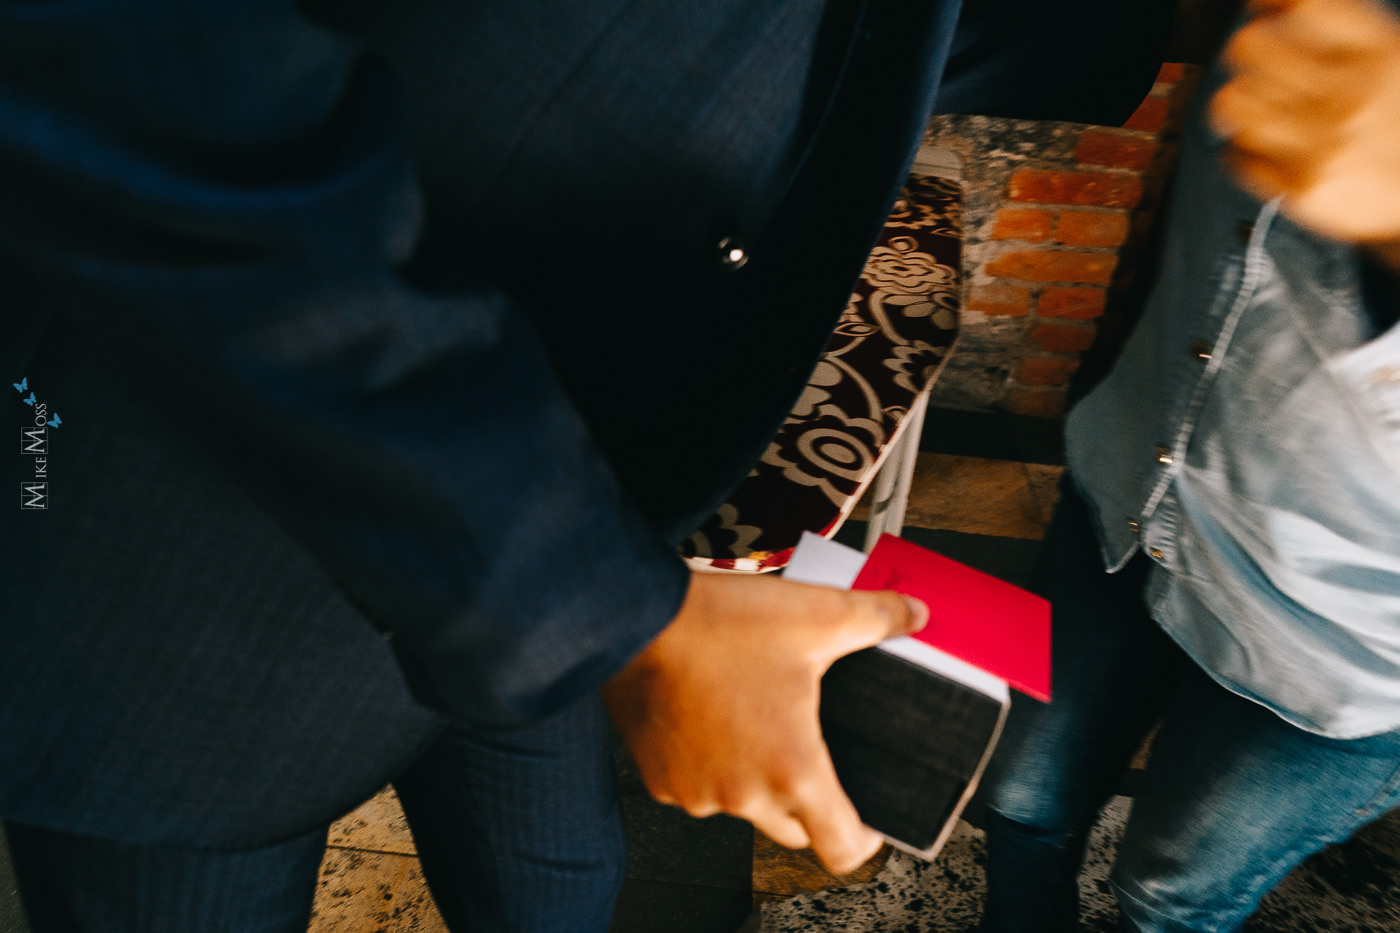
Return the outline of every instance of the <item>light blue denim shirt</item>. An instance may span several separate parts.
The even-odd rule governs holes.
[[[1184,147],[1160,283],[1114,370],[1071,414],[1067,426],[1068,464],[1097,514],[1105,564],[1116,572],[1141,548],[1155,564],[1146,595],[1156,620],[1215,680],[1308,731],[1343,739],[1400,729],[1400,325],[1378,334],[1362,301],[1359,256],[1349,247],[1317,238],[1234,187],[1219,170],[1220,143],[1196,121]]]

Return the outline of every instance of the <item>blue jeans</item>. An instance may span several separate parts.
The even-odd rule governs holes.
[[[1035,587],[1054,604],[1053,702],[1045,705],[1019,696],[982,789],[987,806],[988,898],[981,933],[1063,933],[1077,929],[1079,870],[1089,829],[1132,755],[1154,723],[1161,722],[1111,876],[1125,932],[1237,931],[1267,893],[1296,865],[1400,803],[1400,732],[1347,741],[1324,738],[1295,728],[1261,706],[1221,688],[1183,654],[1149,618],[1141,597],[1149,565],[1140,557],[1118,574],[1105,574],[1086,506],[1068,484],[1046,541]]]
[[[542,722],[521,730],[486,734],[451,728],[394,784],[408,817],[426,878],[449,929],[474,933],[606,933],[625,869],[625,845],[611,757],[611,726],[595,695]],[[277,844],[251,851],[213,851],[131,844],[7,823],[5,828],[24,905],[34,933],[120,933],[305,933],[326,838],[326,827]]]

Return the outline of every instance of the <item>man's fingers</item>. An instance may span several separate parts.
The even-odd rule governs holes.
[[[919,600],[893,591],[854,591],[849,594],[854,609],[845,626],[848,637],[860,643],[858,647],[865,647],[893,637],[911,634],[923,628],[929,617],[928,606]]]
[[[774,808],[744,813],[743,817],[779,845],[792,849],[811,848],[831,873],[841,875],[854,871],[876,854],[883,844],[883,838],[875,831],[863,825],[850,802],[841,794],[838,802],[832,801],[830,806],[806,807],[795,813]]]
[[[1256,2],[1251,8],[1256,15],[1233,36],[1222,57],[1234,75],[1210,100],[1210,127],[1229,142],[1221,155],[1228,170],[1242,187],[1264,200],[1283,197],[1283,210],[1291,219],[1327,237],[1357,243],[1389,243],[1400,239],[1393,192],[1400,191],[1400,131],[1394,115],[1400,103],[1400,20],[1389,5],[1375,0],[1297,0],[1287,3]]]
[[[1353,94],[1331,94],[1325,81],[1314,81],[1305,89],[1296,89],[1274,79],[1268,72],[1253,68],[1239,70],[1214,95],[1209,106],[1212,129],[1222,136],[1232,136],[1242,130],[1261,123],[1286,123],[1301,135],[1335,129],[1355,108],[1356,102]]]
[[[1297,5],[1301,0],[1249,0],[1247,6],[1251,15],[1258,16],[1281,12]]]
[[[818,712],[821,673],[838,657],[921,628],[929,616],[926,605],[893,592],[848,592],[776,579],[696,575],[678,618],[603,688],[603,695],[651,793],[698,816],[721,810],[748,820],[782,845],[812,848],[834,871],[850,871],[878,850],[880,837],[864,825],[841,788],[821,734]]]
[[[874,856],[883,843],[882,837],[875,831],[864,825],[853,805],[840,787],[833,770],[829,774],[829,784],[821,798],[800,807],[796,812],[810,838],[810,845],[830,872],[838,875],[852,872]]]
[[[1261,88],[1280,97],[1300,95],[1309,97],[1320,96],[1310,79],[1315,77],[1310,57],[1304,57],[1308,67],[1301,66],[1296,53],[1287,59],[1292,68],[1275,60],[1289,49],[1270,21],[1256,20],[1241,27],[1231,38],[1221,53],[1221,60],[1228,70],[1237,76],[1242,75],[1257,77]]]
[[[827,664],[842,656],[877,644],[889,638],[911,634],[923,628],[929,617],[928,607],[921,601],[893,591],[854,591],[837,595],[845,599],[845,612],[829,621],[818,619],[820,639],[812,645]]]
[[[1278,42],[1287,46],[1287,50],[1295,53],[1333,59],[1335,64],[1352,47],[1368,44],[1371,32],[1384,24],[1389,11],[1384,0],[1281,0],[1277,2],[1250,3],[1252,18],[1244,28],[1262,27],[1270,31]]]
[[[742,802],[732,801],[728,811],[753,823],[777,843],[793,848],[811,847],[828,869],[837,874],[852,872],[872,856],[883,842],[879,834],[865,826],[841,785],[814,711],[810,718],[804,717],[788,722],[788,742],[780,760],[770,761],[763,784],[751,787]]]
[[[802,823],[790,814],[775,810],[769,813],[757,815],[748,819],[754,826],[770,839],[780,845],[790,849],[801,849],[810,847],[810,838]]]
[[[1212,129],[1230,143],[1222,156],[1231,174],[1246,188],[1264,200],[1283,194],[1291,194],[1306,187],[1319,167],[1318,153],[1326,151],[1332,132],[1328,125],[1310,126],[1309,122],[1271,109],[1271,102],[1252,96],[1246,82],[1236,79],[1220,90],[1211,101],[1208,114]]]
[[[1307,176],[1294,171],[1292,167],[1246,152],[1232,148],[1225,151],[1221,157],[1227,171],[1241,188],[1249,192],[1262,201],[1268,201],[1278,197],[1287,197],[1306,188]]]
[[[899,630],[890,632],[890,637],[913,634],[923,629],[929,620],[930,612],[927,604],[920,600],[904,594],[900,594],[908,614],[905,619],[904,624]]]
[[[876,855],[884,844],[884,840],[877,832],[861,825],[857,834],[847,836],[838,842],[812,840],[811,848],[832,875],[845,875],[854,872]]]

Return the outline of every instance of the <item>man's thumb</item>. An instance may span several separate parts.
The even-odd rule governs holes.
[[[891,632],[891,637],[912,634],[923,629],[929,620],[930,614],[929,608],[925,602],[909,595],[900,593],[898,595],[905,605],[907,612],[905,623],[899,630]]]
[[[929,617],[929,610],[926,604],[920,600],[892,590],[878,591],[855,591],[851,594],[861,601],[868,621],[862,626],[867,644],[874,644],[889,638],[911,634],[923,628]]]

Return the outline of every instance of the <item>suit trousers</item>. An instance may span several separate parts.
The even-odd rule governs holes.
[[[1400,803],[1400,732],[1353,740],[1332,739],[1299,730],[1264,707],[1221,687],[1177,647],[1152,620],[1141,596],[1150,564],[1141,556],[1115,575],[1105,573],[1087,506],[1067,481],[1037,569],[1035,588],[1053,604],[1053,703],[1043,704],[1018,697],[983,787],[986,809],[988,901],[980,933],[1068,933],[1078,929],[1078,875],[1089,831],[1131,757],[1155,723],[1160,722],[1111,876],[1124,933],[1226,933],[1240,929],[1268,891],[1313,853],[1344,838]]]
[[[407,817],[429,886],[450,930],[477,933],[605,933],[625,868],[625,844],[611,756],[611,730],[600,700],[593,696],[534,726],[496,734],[451,727],[394,784]],[[4,826],[32,933],[305,933],[325,845],[327,826],[256,850],[222,851],[124,843],[7,822]]]

